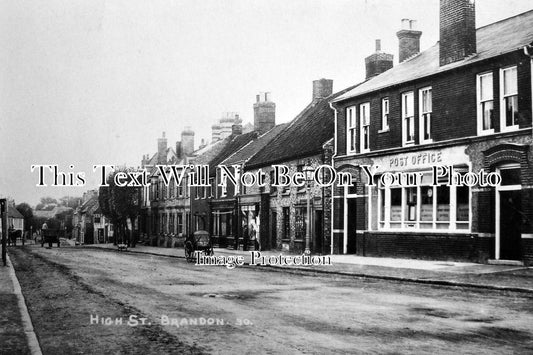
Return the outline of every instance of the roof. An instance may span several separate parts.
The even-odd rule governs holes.
[[[240,149],[232,154],[221,163],[223,165],[228,165],[244,163],[250,159],[274,139],[289,124],[285,123],[277,125],[262,135],[251,141]]]
[[[8,217],[22,219],[25,217],[13,206],[8,206]]]
[[[229,140],[220,151],[209,163],[210,175],[215,174],[217,166],[229,156],[239,150],[244,146],[257,137],[258,133],[254,131],[247,133],[229,137],[228,136]]]
[[[264,166],[280,162],[292,160],[313,155],[322,151],[322,145],[333,137],[334,133],[334,112],[329,105],[329,101],[359,85],[357,84],[327,97],[322,99],[316,100],[311,103],[299,114],[292,121],[288,126],[267,145],[265,146],[248,161],[248,168]]]
[[[439,66],[439,42],[420,54],[405,61],[331,101],[336,102],[365,94],[408,81],[414,80],[467,65],[520,49],[533,42],[533,10],[527,12],[487,25],[476,30],[476,39],[477,53],[462,60],[443,66]]]

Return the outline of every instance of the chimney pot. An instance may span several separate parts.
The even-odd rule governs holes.
[[[381,50],[381,41],[380,39],[376,39],[375,42],[375,46],[376,52],[382,51]]]

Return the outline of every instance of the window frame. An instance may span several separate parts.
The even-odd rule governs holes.
[[[419,90],[419,144],[425,144],[433,142],[432,131],[432,105],[433,107],[432,99],[433,95],[431,85],[420,89]],[[423,102],[424,97],[423,92],[429,92],[430,98],[430,111],[425,112],[423,108],[424,107]],[[425,130],[424,113],[429,115],[428,123],[429,121],[429,138],[427,139],[424,138]]]
[[[378,132],[380,133],[389,131],[389,126],[390,106],[390,100],[388,96],[381,99],[381,128]]]
[[[377,214],[378,218],[377,229],[383,231],[415,231],[439,233],[468,233],[471,231],[472,209],[472,187],[468,191],[468,220],[458,220],[458,186],[453,185],[449,186],[444,185],[434,186],[430,184],[419,185],[415,187],[395,186],[383,186],[380,182],[377,187],[378,191],[377,202],[378,200]],[[439,220],[438,213],[438,187],[449,187],[448,196],[449,215],[448,220]],[[422,220],[423,191],[424,187],[432,190],[432,220]],[[401,215],[399,220],[392,220],[392,216],[391,189],[401,189],[401,202],[400,207]],[[408,203],[408,189],[416,188],[416,203]],[[413,212],[416,216],[414,220],[408,220],[407,211],[409,206],[414,206]],[[448,228],[438,228],[438,225],[448,224]],[[416,171],[417,173],[421,172],[430,174],[430,171]],[[425,227],[421,227],[421,225],[431,225],[431,228]],[[459,225],[465,226],[467,228],[458,228]],[[380,209],[383,204],[383,211]]]
[[[476,75],[476,96],[477,104],[476,102],[477,114],[477,127],[478,135],[483,135],[492,134],[495,132],[494,127],[494,75],[492,71],[484,72]],[[482,103],[492,101],[493,105],[493,111],[492,128],[487,129],[483,129],[483,114]],[[486,100],[482,101],[481,94],[481,77],[491,76],[492,80],[492,96],[491,100]]]
[[[362,153],[370,151],[370,119],[371,121],[370,114],[370,102],[367,102],[359,104],[359,113],[360,135],[360,147],[359,151]],[[363,112],[366,112],[366,116],[363,116]],[[365,142],[368,145],[365,149]],[[365,118],[367,118],[367,121],[365,125]],[[365,130],[366,127],[366,132]]]
[[[354,105],[346,108],[346,154],[353,154],[357,152],[357,123],[356,106]],[[353,145],[353,150],[352,148]]]
[[[415,123],[414,125],[415,114],[414,110],[415,106],[415,99],[414,90],[410,90],[412,91],[403,92],[401,98],[401,106],[402,128],[402,146],[409,146],[415,144]],[[409,127],[413,130],[412,135],[412,139],[407,141],[406,121],[409,117],[411,119],[408,123]],[[413,112],[409,116],[406,107],[406,97],[411,96],[411,105]]]
[[[518,69],[517,65],[511,65],[500,69],[499,76],[500,85],[499,89],[500,93],[500,132],[513,131],[519,129],[519,126],[517,122],[510,126],[507,126],[506,123],[507,118],[506,115],[506,110],[505,99],[508,97],[516,96],[517,106],[518,109]],[[517,90],[512,94],[505,95],[504,84],[505,86],[505,80],[504,76],[506,71],[513,70],[514,68],[516,81],[515,85]],[[518,116],[514,118],[517,120]]]

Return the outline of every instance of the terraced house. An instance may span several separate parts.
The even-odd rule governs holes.
[[[190,211],[189,192],[187,178],[177,187],[173,180],[166,186],[156,165],[184,165],[189,163],[194,155],[194,139],[195,133],[187,126],[181,133],[181,140],[176,142],[175,147],[169,147],[164,132],[158,140],[158,151],[150,157],[148,154],[144,156],[141,165],[149,172],[150,180],[150,186],[143,187],[141,202],[141,213],[138,219],[141,236],[141,240],[151,245],[172,246],[182,242],[181,238],[187,233],[190,223]],[[170,172],[167,176],[171,176]]]
[[[486,262],[492,260],[533,264],[533,163],[532,122],[533,16],[531,11],[476,29],[474,1],[465,0],[440,0],[440,37],[438,43],[418,54],[420,33],[410,20],[404,20],[399,33],[400,63],[331,101],[337,115],[334,165],[337,170],[349,172],[355,177],[355,187],[339,187],[334,189],[334,233],[338,252],[362,255],[406,257]],[[446,183],[479,174],[482,169],[486,172],[498,172],[502,178],[501,185],[491,186]],[[414,186],[380,183],[380,177],[388,173],[417,173],[421,180]],[[372,165],[375,178],[370,182],[361,165]],[[447,170],[440,170],[435,185],[432,166],[445,166]]]

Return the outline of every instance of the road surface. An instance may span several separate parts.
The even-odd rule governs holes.
[[[230,270],[222,266],[196,266],[181,259],[123,252],[78,248],[47,249],[35,246],[14,249],[11,254],[43,352],[51,354],[62,348],[64,353],[133,352],[140,349],[148,353],[194,353],[273,354],[420,353],[451,353],[474,354],[533,353],[533,298],[527,294],[425,285],[379,280],[283,272],[257,267],[240,267]],[[49,331],[55,325],[63,330],[56,332]],[[65,329],[75,336],[64,337]],[[131,336],[136,342],[127,342]]]

